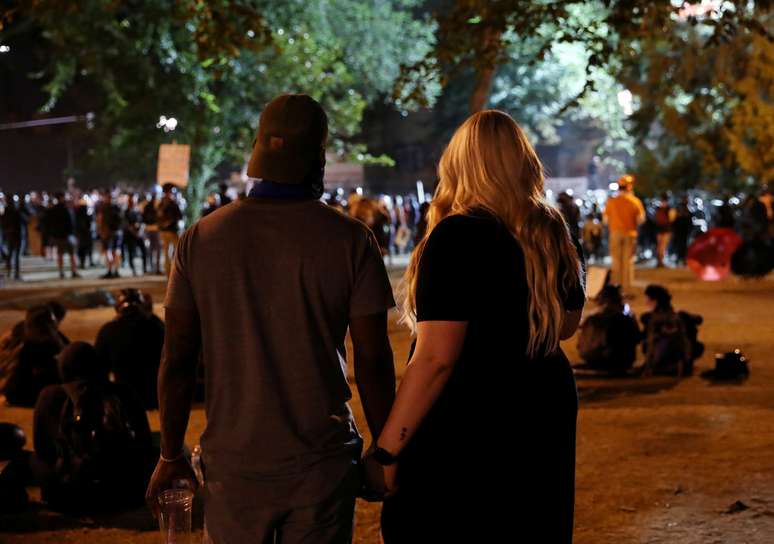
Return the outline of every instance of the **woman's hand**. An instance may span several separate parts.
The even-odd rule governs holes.
[[[381,501],[394,495],[397,491],[397,464],[386,466],[381,464],[374,459],[373,454],[374,449],[373,445],[365,454],[361,461],[363,474],[363,485],[361,496],[364,500],[371,501]]]
[[[195,492],[198,486],[197,478],[189,462],[185,457],[173,461],[165,461],[160,459],[152,476],[145,496],[146,504],[152,512],[154,517],[158,518],[159,509],[158,496],[164,491],[171,489],[180,487],[179,481],[185,481],[188,488]]]

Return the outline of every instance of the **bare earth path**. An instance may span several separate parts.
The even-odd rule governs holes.
[[[676,306],[702,314],[706,319],[699,336],[707,345],[706,355],[698,364],[698,373],[712,366],[712,354],[740,346],[751,360],[752,375],[746,383],[731,385],[711,385],[696,375],[677,383],[669,379],[628,381],[578,380],[582,398],[578,432],[577,490],[575,543],[580,544],[660,543],[717,544],[769,544],[774,542],[774,311],[774,282],[771,278],[753,282],[730,280],[714,284],[696,282],[686,271],[638,271],[640,293],[647,281],[666,283],[674,293]],[[21,516],[0,515],[0,543],[38,542],[45,543],[158,543],[152,519],[142,509],[106,519],[74,519],[48,513],[39,505]],[[22,314],[12,306],[61,291],[62,284],[45,283],[21,290],[16,288],[0,290],[0,330],[18,320]],[[71,311],[63,328],[71,338],[92,341],[100,324],[111,317],[112,309]],[[356,543],[378,544],[378,505],[361,503],[357,510]],[[403,368],[409,344],[408,334],[393,322],[391,333],[399,372]],[[31,439],[31,410],[0,407],[0,421],[15,421],[24,427]],[[195,445],[205,424],[202,408],[196,408],[187,437],[188,444]],[[159,279],[145,282],[160,302],[164,284]],[[510,535],[503,535],[502,542],[521,542],[517,526]],[[364,421],[356,394],[352,405],[360,422]],[[572,361],[576,359],[573,340],[564,346]],[[521,440],[509,429],[503,429],[503,440]],[[737,513],[726,513],[737,500],[744,504]],[[633,302],[635,312],[642,312],[642,295]],[[157,412],[148,413],[153,427],[158,428]]]

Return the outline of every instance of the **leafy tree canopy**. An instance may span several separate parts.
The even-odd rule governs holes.
[[[126,0],[20,0],[0,13],[4,41],[24,32],[38,33],[44,44],[40,49],[50,62],[35,76],[45,82],[48,99],[42,110],[52,109],[67,93],[86,93],[93,97],[96,124],[94,134],[97,144],[91,149],[91,164],[110,173],[112,179],[152,180],[158,144],[172,139],[192,145],[192,173],[188,196],[198,203],[205,196],[207,183],[224,159],[240,165],[249,151],[260,110],[270,98],[282,92],[305,92],[320,100],[329,115],[331,139],[336,152],[365,161],[389,159],[370,157],[356,141],[363,109],[370,102],[388,97],[401,66],[426,55],[433,41],[433,25],[412,15],[416,0],[397,0],[374,3],[354,0],[290,0],[280,3],[269,0],[161,0],[149,3]],[[176,131],[167,135],[155,126],[161,114],[179,121]]]

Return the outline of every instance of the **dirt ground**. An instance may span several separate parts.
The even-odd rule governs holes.
[[[578,424],[577,482],[575,543],[579,544],[664,543],[709,544],[769,544],[774,542],[774,301],[774,278],[749,282],[732,279],[717,283],[700,283],[684,270],[643,270],[638,272],[639,294],[631,304],[636,313],[643,310],[642,288],[649,282],[663,283],[673,291],[676,306],[705,316],[699,338],[708,345],[695,376],[677,382],[671,379],[578,380],[582,400]],[[102,519],[75,519],[48,512],[38,503],[27,513],[15,516],[0,514],[0,543],[38,542],[47,543],[154,543],[159,541],[149,514],[142,510]],[[740,347],[751,361],[751,378],[740,384],[712,385],[697,375],[712,365],[713,354]],[[61,291],[61,284],[0,290],[0,329],[7,327],[23,315],[17,307]],[[93,341],[99,326],[113,315],[111,308],[71,311],[62,328],[72,339]],[[359,503],[355,542],[373,544],[379,543],[378,505]],[[408,334],[393,321],[391,331],[397,369],[402,373],[410,341]],[[31,437],[31,410],[0,406],[0,420],[19,423]],[[188,445],[195,445],[206,421],[201,406],[195,408],[187,438]],[[160,279],[145,283],[160,301],[164,286]],[[362,429],[366,430],[356,390],[352,405]],[[571,360],[578,360],[573,338],[564,345]],[[512,536],[503,535],[503,542],[519,542],[517,526]],[[158,414],[149,412],[152,427],[158,430]],[[503,439],[513,434],[503,428]],[[30,489],[31,496],[38,497],[37,489]]]

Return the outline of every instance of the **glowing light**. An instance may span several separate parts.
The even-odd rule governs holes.
[[[632,92],[626,89],[621,91],[617,94],[617,98],[618,102],[622,109],[625,115],[630,116],[633,112],[633,97]]]
[[[0,45],[0,53],[6,53],[10,52],[10,46],[3,44],[4,45]]]
[[[618,183],[614,182],[609,184],[609,189],[612,191],[616,191],[620,188],[619,187]]]
[[[173,117],[168,117],[161,115],[157,124],[156,125],[157,128],[162,128],[166,132],[174,131],[177,127],[178,123],[177,119]]]
[[[420,204],[425,202],[425,192],[423,183],[421,180],[417,180],[416,183],[416,187],[417,191],[418,201]]]

